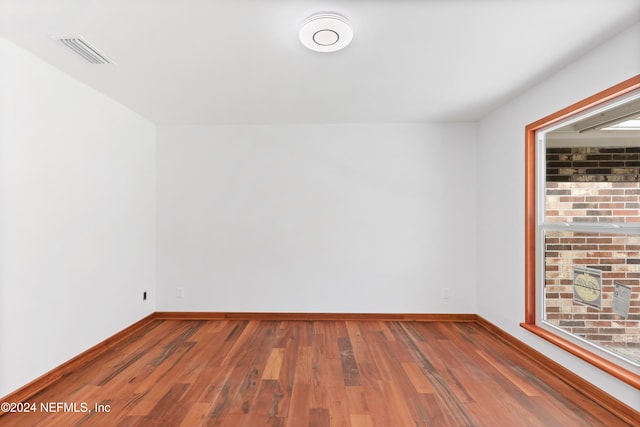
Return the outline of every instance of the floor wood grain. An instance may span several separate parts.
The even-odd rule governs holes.
[[[333,320],[299,321],[221,319],[217,320],[156,320],[143,332],[121,342],[96,359],[29,399],[31,413],[7,413],[0,418],[0,426],[271,426],[401,426],[625,426],[630,425],[511,348],[479,325],[471,322],[416,322],[361,320]]]

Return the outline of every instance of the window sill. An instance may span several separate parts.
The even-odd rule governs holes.
[[[634,373],[628,370],[623,368],[616,364],[589,351],[588,350],[534,324],[521,323],[520,326],[538,336],[567,351],[577,357],[597,367],[623,382],[628,384],[637,389],[640,389],[640,375]]]

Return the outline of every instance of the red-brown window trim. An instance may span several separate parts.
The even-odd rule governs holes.
[[[525,321],[520,325],[531,332],[601,369],[622,381],[640,390],[640,375],[623,368],[616,364],[591,352],[585,348],[563,338],[556,334],[536,325],[536,132],[541,129],[563,120],[622,95],[629,93],[640,88],[640,74],[625,81],[530,124],[525,127],[525,273]]]

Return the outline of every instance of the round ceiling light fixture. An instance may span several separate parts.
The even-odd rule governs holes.
[[[339,14],[331,12],[323,12],[311,16],[305,20],[299,34],[300,40],[304,46],[312,50],[320,52],[333,52],[344,48],[353,40],[353,30],[350,23],[347,18]]]

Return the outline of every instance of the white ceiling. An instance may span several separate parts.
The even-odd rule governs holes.
[[[286,123],[474,121],[640,19],[640,0],[208,0],[0,0],[0,34],[157,124]],[[311,13],[333,10],[350,18],[355,32],[353,43],[337,53],[319,53],[305,49],[298,40],[298,27]],[[114,61],[117,65],[92,65],[84,63],[52,39],[51,35],[81,35]]]

